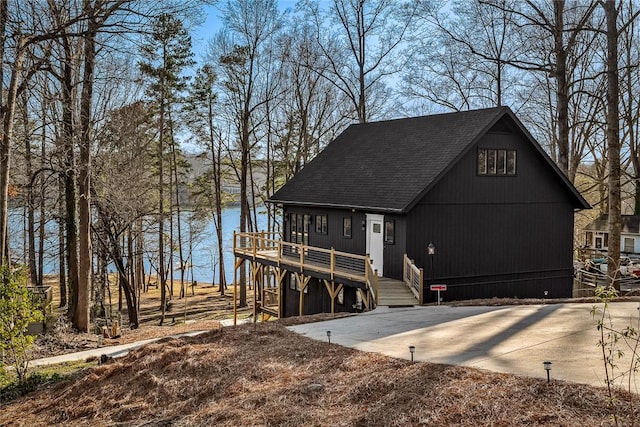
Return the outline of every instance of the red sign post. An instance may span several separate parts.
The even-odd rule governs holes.
[[[440,305],[440,292],[442,291],[446,291],[447,289],[447,285],[445,284],[432,284],[434,285],[430,285],[430,290],[433,291],[437,291],[437,305]]]

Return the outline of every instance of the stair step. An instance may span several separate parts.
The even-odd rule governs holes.
[[[382,278],[379,283],[378,290],[378,305],[383,306],[405,306],[407,305],[412,306],[417,304],[417,300],[409,288],[401,281],[386,278]]]

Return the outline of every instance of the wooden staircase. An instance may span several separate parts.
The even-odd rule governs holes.
[[[417,305],[418,302],[415,296],[403,281],[380,277],[378,283],[378,306],[410,306]]]

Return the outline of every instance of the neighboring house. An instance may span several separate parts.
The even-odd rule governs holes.
[[[424,269],[423,292],[425,302],[436,301],[435,292],[430,292],[429,284],[446,284],[449,288],[440,295],[444,301],[496,297],[568,297],[572,296],[574,210],[591,208],[508,107],[486,109],[351,125],[322,151],[319,155],[269,199],[283,208],[283,240],[360,255],[368,254],[379,276],[403,279],[403,253]],[[305,314],[326,311],[333,287],[313,273],[309,273],[303,310]],[[282,317],[298,314],[303,305],[293,274],[285,274],[280,295]],[[338,310],[350,312],[357,303],[357,284],[344,282]],[[435,253],[427,255],[431,243]]]
[[[620,248],[621,254],[628,255],[635,255],[640,254],[640,216],[632,215],[622,215],[622,222],[620,244]],[[584,228],[585,235],[584,248],[602,251],[608,251],[608,214],[603,214]]]

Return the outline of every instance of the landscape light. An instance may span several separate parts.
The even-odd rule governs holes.
[[[326,333],[328,340],[329,345],[331,342],[331,332],[329,329]]]
[[[410,355],[412,363],[414,360],[414,358],[415,346],[411,345],[412,346],[409,346]]]
[[[548,361],[546,361],[542,363],[547,374],[547,382],[551,381],[550,380],[550,373],[552,362]]]

